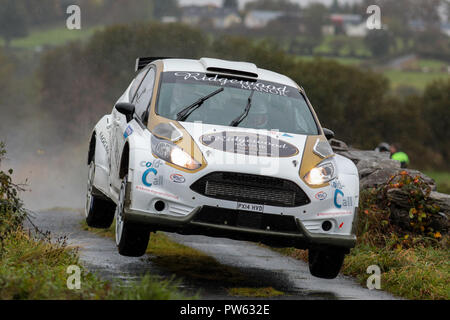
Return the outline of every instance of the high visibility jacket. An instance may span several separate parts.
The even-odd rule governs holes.
[[[391,155],[391,159],[396,160],[402,163],[402,167],[406,167],[407,164],[409,164],[409,158],[407,154],[403,152],[399,151],[401,152],[397,152]]]

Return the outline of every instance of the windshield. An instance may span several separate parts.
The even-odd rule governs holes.
[[[162,81],[156,113],[164,117],[175,121],[179,112],[199,99],[222,87],[224,91],[208,99],[197,109],[190,114],[184,121],[191,122],[200,121],[204,123],[228,126],[243,113],[248,102],[250,95],[254,91],[248,116],[237,126],[240,127],[271,130],[278,130],[282,132],[309,135],[318,135],[318,129],[304,96],[296,88],[275,83],[263,81],[253,82],[245,80],[230,79],[193,72],[164,72],[162,76]]]

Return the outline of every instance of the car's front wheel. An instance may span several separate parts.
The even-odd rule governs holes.
[[[95,169],[95,163],[93,159],[89,165],[88,178],[87,191],[85,211],[86,218],[86,222],[89,227],[100,228],[109,228],[113,222],[115,210],[116,206],[114,202],[104,196],[96,189],[94,185]]]
[[[126,194],[127,177],[126,175],[122,182],[120,191],[118,204],[116,207],[116,230],[115,228],[116,243],[118,248],[119,254],[132,257],[138,257],[144,255],[150,238],[150,230],[144,226],[128,221],[124,220],[124,210]]]
[[[328,279],[332,279],[337,277],[342,266],[344,260],[345,254],[344,250],[337,248],[309,248],[308,253],[309,269],[311,274],[316,277]]]

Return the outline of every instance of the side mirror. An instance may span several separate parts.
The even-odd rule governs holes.
[[[130,122],[133,118],[133,117],[135,110],[135,106],[133,105],[134,104],[121,102],[116,104],[115,107],[118,112],[126,116],[127,123],[128,122]]]
[[[327,139],[328,140],[332,139],[332,137],[333,139],[335,135],[333,131],[329,129],[325,128],[323,128],[323,132],[325,136]]]

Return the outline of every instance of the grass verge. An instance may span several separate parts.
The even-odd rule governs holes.
[[[429,171],[425,172],[425,174],[434,179],[436,183],[437,189],[438,192],[450,194],[450,172],[436,171]]]
[[[70,30],[65,27],[60,26],[56,26],[57,27],[38,28],[31,30],[29,34],[25,37],[12,40],[11,45],[13,48],[30,49],[41,46],[56,46],[64,44],[70,41],[89,38],[93,33],[102,27],[91,27],[83,28],[80,30]],[[0,39],[0,46],[4,45],[3,39]]]
[[[382,272],[381,277],[381,288],[398,296],[410,299],[450,299],[450,250],[443,248],[437,248],[422,245],[406,249],[395,249],[381,248],[365,244],[358,244],[345,259],[342,272],[347,275],[355,276],[363,286],[369,276],[366,272],[367,267],[371,265],[376,265],[380,266]]]
[[[240,297],[261,298],[266,298],[280,296],[284,295],[284,293],[275,289],[271,287],[266,287],[268,288],[231,288],[227,290],[229,295],[234,296]]]
[[[177,290],[173,283],[166,281],[161,281],[151,276],[146,276],[139,281],[126,284],[120,281],[113,283],[101,280],[96,276],[86,271],[79,262],[78,254],[75,249],[67,247],[63,238],[53,242],[47,237],[39,239],[22,230],[18,229],[4,237],[1,242],[0,253],[0,299],[20,299],[39,300],[56,299],[60,300],[83,299],[93,300],[98,299],[123,299],[136,300],[143,299],[147,300],[174,299],[185,299],[185,295]],[[66,270],[71,265],[80,266],[81,272],[81,288],[72,290],[68,289],[67,282],[69,275]]]
[[[387,70],[382,74],[389,79],[391,84],[391,88],[395,90],[399,87],[403,86],[412,87],[420,91],[424,90],[426,86],[435,80],[442,79],[448,79],[449,75],[445,73],[441,72],[428,72],[428,73],[416,71]]]

